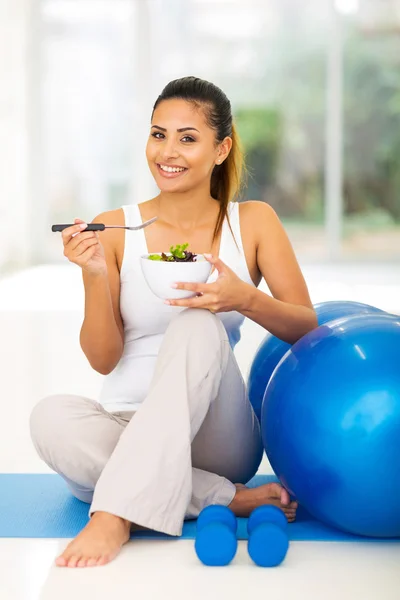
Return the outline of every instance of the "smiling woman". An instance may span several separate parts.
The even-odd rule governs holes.
[[[188,77],[168,83],[153,107],[151,132],[147,146],[146,154],[150,169],[161,192],[170,192],[178,189],[181,193],[186,189],[192,189],[201,183],[205,188],[207,195],[219,201],[219,211],[212,239],[216,239],[221,230],[225,218],[229,221],[228,206],[239,194],[243,180],[244,162],[240,143],[232,117],[230,101],[218,87],[193,77]],[[162,180],[174,180],[179,186],[164,187]],[[196,98],[192,92],[192,87],[196,87]]]
[[[158,216],[154,224],[136,233],[106,228],[103,232],[85,232],[81,220],[62,232],[65,257],[82,268],[85,288],[85,317],[81,332],[81,346],[93,368],[106,375],[100,402],[77,396],[56,396],[43,399],[35,408],[31,418],[32,438],[42,459],[64,478],[75,497],[91,503],[89,524],[57,560],[59,566],[91,566],[112,560],[129,537],[130,526],[137,525],[180,536],[184,519],[196,517],[207,504],[228,505],[236,515],[247,516],[260,504],[273,504],[281,508],[290,522],[295,518],[297,505],[280,484],[268,484],[252,490],[244,486],[258,470],[263,451],[258,421],[255,416],[233,350],[240,337],[240,328],[246,316],[285,341],[293,342],[318,324],[306,285],[285,232],[273,209],[260,201],[236,202],[243,174],[243,157],[232,117],[230,101],[216,85],[192,76],[169,82],[155,103],[146,151],[148,164],[160,192],[154,199],[98,215],[93,221],[128,226]],[[171,297],[164,301],[148,288],[141,267],[141,259],[157,278],[170,277],[172,268],[185,281],[170,281]],[[206,276],[194,277],[192,271],[204,268],[204,262],[151,261],[146,258],[177,247],[181,259],[188,243],[192,254],[204,254]],[[274,297],[256,289],[263,276]]]

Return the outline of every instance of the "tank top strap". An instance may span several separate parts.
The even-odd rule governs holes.
[[[225,229],[225,234],[221,240],[221,259],[224,260],[223,255],[225,258],[225,262],[230,265],[233,270],[245,281],[250,284],[254,285],[249,272],[245,255],[240,225],[240,207],[238,202],[232,202],[229,207],[229,220],[231,227],[230,229],[226,218],[224,223]]]
[[[244,251],[243,247],[240,227],[239,204],[238,202],[231,202],[229,209],[229,220],[231,229],[226,221],[227,235],[224,236],[224,243],[225,245],[224,252],[232,258],[237,257],[244,256]]]
[[[137,266],[136,263],[139,263],[140,256],[147,253],[147,244],[143,228],[142,230],[134,231],[125,230],[124,254],[122,263],[120,276],[123,278],[125,274],[133,268]],[[128,205],[123,205],[122,208],[124,212],[125,224],[127,226],[137,225],[143,222],[141,216],[138,204],[132,204]]]

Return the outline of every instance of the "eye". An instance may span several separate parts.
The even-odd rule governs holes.
[[[151,136],[157,139],[163,139],[156,136],[162,136],[164,137],[162,133],[160,132],[155,132],[151,133]]]
[[[195,139],[190,136],[185,136],[182,138],[182,142],[184,140],[188,140],[189,143],[197,141]]]

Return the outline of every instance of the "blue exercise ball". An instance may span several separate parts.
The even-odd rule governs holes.
[[[249,398],[258,419],[260,420],[262,402],[267,384],[274,370],[282,358],[291,347],[291,345],[268,333],[257,350],[249,372],[248,383],[248,390]],[[332,301],[313,305],[318,317],[318,324],[321,325],[340,317],[349,316],[353,314],[362,314],[374,312],[384,313],[379,309],[370,305],[357,302],[345,301]]]
[[[286,488],[314,517],[334,527],[357,535],[386,538],[400,536],[400,370],[399,361],[400,337],[400,316],[372,313],[337,319],[317,328],[299,340],[287,354],[275,371],[267,387],[263,403],[261,424],[264,446],[273,470]]]

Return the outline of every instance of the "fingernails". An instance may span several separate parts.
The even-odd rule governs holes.
[[[175,288],[174,289],[178,288],[178,287],[177,283],[172,283],[171,286],[171,288]]]
[[[169,305],[171,305],[171,302],[167,300],[166,301],[165,299],[164,304]]]
[[[209,254],[205,253],[204,256],[205,258],[210,259],[212,258],[212,254]]]
[[[80,230],[81,228],[82,230],[86,228],[87,226],[87,224],[86,223],[82,223],[78,226],[80,226]]]

